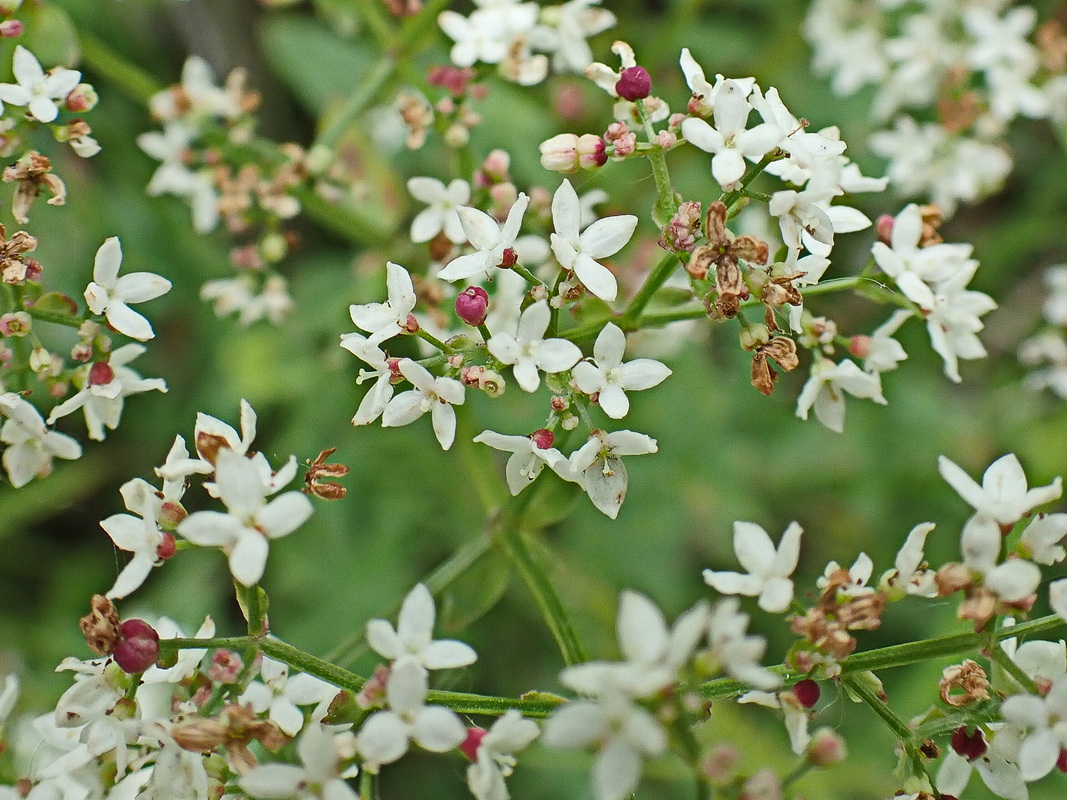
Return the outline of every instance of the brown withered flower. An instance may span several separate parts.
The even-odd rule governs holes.
[[[773,360],[785,371],[791,371],[799,365],[795,342],[791,338],[780,336],[772,336],[767,343],[758,346],[754,349],[751,371],[751,383],[759,391],[766,396],[770,396],[774,388],[774,384],[777,379],[777,374],[768,361]]]
[[[694,269],[705,273],[710,272],[711,265],[715,266],[716,297],[713,302],[706,302],[710,316],[714,318],[731,318],[738,313],[741,300],[747,299],[750,294],[739,262],[763,265],[767,263],[769,255],[768,245],[754,236],[747,235],[736,237],[726,226],[727,208],[720,200],[710,204],[705,219],[705,235],[708,243],[695,251],[687,269],[692,275]]]
[[[345,465],[338,463],[325,463],[327,459],[338,449],[334,447],[320,452],[314,461],[308,461],[308,470],[305,476],[305,486],[301,489],[304,493],[318,497],[325,500],[334,500],[343,498],[347,494],[347,489],[334,481],[323,480],[327,478],[341,478],[348,474],[349,468]]]
[[[93,652],[99,655],[107,655],[111,653],[119,637],[120,622],[117,611],[111,601],[102,595],[94,595],[91,600],[91,612],[80,619],[79,625],[89,647]]]
[[[851,595],[843,591],[855,585],[851,575],[846,569],[838,569],[829,575],[817,605],[809,610],[804,616],[793,616],[790,621],[793,632],[804,637],[819,649],[837,660],[843,660],[856,649],[857,642],[847,631],[854,630],[873,630],[879,628],[886,603],[886,595],[880,591]]]
[[[64,182],[51,171],[50,160],[45,156],[30,149],[16,163],[5,168],[2,175],[3,182],[14,182],[18,184],[12,202],[12,213],[17,222],[24,225],[29,221],[28,212],[39,195],[45,190],[52,195],[46,202],[51,205],[65,205],[66,191]]]
[[[234,704],[226,706],[217,718],[197,719],[175,725],[171,732],[172,737],[180,747],[191,752],[209,753],[220,747],[224,748],[228,764],[238,773],[245,774],[257,765],[257,759],[247,746],[254,740],[271,752],[278,750],[292,740],[274,722],[260,719],[250,707]]]
[[[0,223],[0,274],[4,283],[19,285],[38,279],[41,273],[41,266],[37,260],[25,257],[26,253],[34,251],[37,246],[37,239],[24,231],[16,231],[10,239],[6,239],[6,229]]]
[[[990,696],[989,690],[990,686],[985,670],[976,662],[970,659],[966,659],[960,664],[946,667],[939,682],[939,697],[946,703],[955,707],[961,707],[980,701],[988,700]]]

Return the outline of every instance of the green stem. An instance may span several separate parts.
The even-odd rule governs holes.
[[[397,60],[390,56],[383,55],[371,71],[360,78],[357,88],[349,97],[341,109],[319,135],[311,148],[318,150],[333,150],[342,136],[373,100],[392,74],[397,64]]]
[[[420,327],[416,333],[417,336],[444,353],[450,354],[455,352],[455,349],[442,341],[424,329]]]
[[[150,98],[165,88],[151,74],[129,62],[96,36],[82,28],[78,34],[82,58],[92,71],[98,73],[115,84],[129,96],[142,104],[147,105]]]
[[[1038,687],[1035,683],[1004,650],[1000,642],[995,642],[991,645],[989,654],[991,659],[1013,679],[1028,692],[1032,694],[1040,694]]]
[[[623,320],[628,322],[637,320],[654,295],[669,278],[679,264],[678,257],[673,253],[668,253],[659,261],[649,274],[644,283],[628,305],[622,316]]]
[[[735,207],[739,202],[744,200],[747,186],[772,163],[785,157],[785,153],[780,150],[774,150],[767,154],[757,163],[749,165],[738,187],[731,191],[723,193],[719,199],[728,209],[727,220],[732,219],[740,209]]]
[[[678,209],[666,161],[666,155],[662,148],[655,147],[647,153],[657,191],[657,200],[652,213],[653,220],[657,226],[662,227],[668,224]],[[646,138],[651,145],[655,138],[656,134],[642,99],[638,99],[635,104]]]
[[[858,697],[866,704],[880,717],[899,739],[907,745],[913,741],[914,733],[908,726],[906,722],[890,709],[887,703],[879,697],[865,681],[859,680],[853,675],[843,677],[842,682],[852,694]]]
[[[802,777],[813,768],[812,763],[805,758],[791,770],[789,774],[783,778],[782,783],[783,789],[788,787]]]
[[[534,286],[545,285],[543,281],[536,276],[527,268],[517,263],[510,267],[510,269],[520,275]]]

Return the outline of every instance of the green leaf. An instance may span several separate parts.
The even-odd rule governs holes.
[[[491,548],[478,558],[474,565],[438,595],[437,603],[441,628],[449,633],[459,632],[479,619],[496,605],[506,589],[511,575],[510,561],[499,548]]]
[[[74,67],[80,59],[80,51],[76,29],[66,10],[50,4],[31,7],[25,13],[25,38],[21,43],[36,56],[45,70],[55,66]]]
[[[79,308],[77,302],[67,295],[56,291],[50,291],[40,296],[33,304],[33,309],[39,311],[51,314],[65,315],[73,318],[77,317]]]

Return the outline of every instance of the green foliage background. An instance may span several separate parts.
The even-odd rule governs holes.
[[[97,522],[123,510],[117,487],[161,463],[176,432],[189,439],[198,410],[236,424],[238,401],[246,397],[261,415],[257,446],[278,463],[292,452],[309,459],[328,446],[350,467],[347,499],[322,505],[303,530],[274,544],[265,580],[275,634],[313,653],[327,655],[374,616],[390,615],[409,588],[460,546],[482,535],[485,516],[465,469],[503,465],[495,452],[466,442],[485,427],[511,433],[531,426],[544,404],[511,388],[501,402],[469,401],[456,449],[442,454],[426,423],[390,431],[349,425],[360,396],[356,360],[337,346],[339,334],[352,329],[347,306],[382,296],[386,258],[419,270],[426,258],[409,245],[376,248],[305,222],[302,247],[287,266],[297,308],[286,326],[240,329],[196,299],[201,282],[228,275],[226,237],[195,235],[182,202],[143,193],[155,165],[135,145],[136,134],[154,127],[144,108],[106,78],[82,66],[102,99],[90,119],[104,151],[90,161],[57,159],[71,196],[63,209],[38,205],[31,226],[49,285],[78,297],[91,275],[93,253],[107,235],[122,238],[125,269],[154,271],[174,281],[174,291],[146,308],[158,335],[138,364],[144,375],[165,377],[171,391],[131,397],[119,430],[47,479],[17,491],[0,486],[0,673],[15,667],[25,676],[24,709],[48,707],[67,683],[50,670],[66,655],[89,656],[76,626],[91,594],[107,590],[123,561]],[[1046,125],[1023,122],[1012,133],[1018,168],[1001,195],[959,213],[944,230],[946,241],[972,241],[983,264],[973,285],[1001,302],[983,335],[992,357],[963,365],[964,384],[949,383],[918,322],[903,329],[909,360],[884,378],[888,407],[851,402],[844,436],[794,418],[793,405],[804,375],[786,375],[770,400],[750,388],[747,361],[728,325],[680,345],[668,383],[635,397],[627,426],[658,438],[660,454],[630,461],[631,492],[616,523],[560,484],[550,487],[553,520],[544,537],[543,556],[593,655],[614,658],[613,624],[618,594],[625,586],[645,592],[673,616],[710,592],[699,577],[702,567],[733,568],[732,522],[757,521],[776,537],[793,518],[806,528],[799,586],[808,588],[830,558],[849,564],[862,549],[884,570],[914,523],[936,521],[927,556],[933,564],[958,557],[958,533],[969,509],[937,476],[936,457],[944,453],[975,476],[1002,453],[1016,452],[1036,486],[1067,470],[1067,405],[1023,391],[1013,349],[1039,318],[1042,267],[1067,260],[1065,157]],[[248,1],[63,0],[34,13],[66,12],[78,31],[91,32],[163,84],[175,82],[188,52],[204,55],[220,74],[244,65],[264,97],[261,131],[280,141],[310,142],[318,117],[332,114],[379,56],[372,38],[359,26],[361,0],[326,0],[277,12]],[[880,166],[865,150],[868,96],[839,100],[808,71],[809,53],[798,32],[804,4],[771,0],[607,2],[620,26],[594,39],[594,53],[610,64],[613,37],[632,42],[658,93],[680,108],[688,97],[676,58],[687,45],[710,74],[753,75],[815,126],[839,124],[852,157],[875,175]],[[451,677],[452,687],[513,696],[533,688],[558,691],[559,654],[521,583],[494,554],[441,599],[443,628],[476,646],[481,661]],[[558,185],[538,164],[537,142],[563,130],[600,132],[610,117],[607,97],[577,76],[524,91],[491,78],[475,149],[508,148],[518,187]],[[218,553],[187,552],[157,571],[123,608],[124,614],[169,615],[191,630],[210,612],[224,633],[241,631],[225,563]],[[894,791],[892,739],[867,710],[840,696],[819,719],[847,734],[853,756],[845,765],[805,777],[796,788],[809,798],[885,798]],[[384,221],[402,234],[416,208],[401,188],[411,174],[453,177],[449,154],[437,145],[398,154],[376,151],[366,130],[350,137]],[[739,742],[752,766],[768,759],[786,772],[792,764],[784,732],[770,711],[715,707],[705,740]],[[523,759],[511,785],[517,798],[588,797],[587,756],[536,749]],[[435,758],[386,769],[382,797],[464,797],[461,760]],[[652,237],[652,184],[641,163],[578,175],[579,190],[606,187],[612,208],[642,214],[639,236]],[[881,630],[860,636],[863,648],[961,629],[951,605],[893,608]],[[941,664],[883,675],[893,707],[905,718],[934,702]],[[706,155],[681,151],[671,157],[672,176],[687,197],[712,199]],[[834,314],[848,330],[872,330],[889,310],[823,298],[810,306]],[[682,771],[668,760],[649,767],[647,797],[688,797]],[[566,84],[581,90],[583,118],[561,124],[546,114],[549,98]],[[752,607],[755,628],[771,638],[770,660],[778,660],[791,640],[785,625]],[[834,249],[840,271],[855,269],[872,240],[864,231]],[[889,194],[858,199],[867,214],[897,213],[904,200]],[[410,69],[447,61],[439,40]],[[59,425],[85,440],[80,414]],[[375,664],[364,652],[351,663],[365,675]],[[1061,776],[1049,780],[1044,797],[1062,796]],[[63,38],[48,38],[58,61]],[[11,229],[7,197],[0,215]]]

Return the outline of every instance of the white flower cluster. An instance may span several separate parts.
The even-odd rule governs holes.
[[[872,149],[889,160],[888,173],[896,189],[906,196],[927,196],[950,216],[960,202],[972,202],[996,190],[1011,170],[1011,157],[999,141],[1009,123],[1017,117],[1044,118],[1061,125],[1067,118],[1067,74],[1033,42],[1038,14],[1032,7],[977,0],[949,3],[932,0],[906,4],[888,0],[871,3],[852,0],[818,0],[810,5],[803,32],[814,49],[813,65],[816,71],[830,76],[835,93],[849,96],[867,85],[877,86],[872,111],[877,120],[892,121],[891,127],[872,136]],[[921,122],[924,110],[937,107],[940,122]]]
[[[1049,267],[1044,276],[1044,282],[1049,289],[1042,305],[1042,315],[1046,326],[1036,334],[1023,342],[1019,349],[1019,359],[1024,365],[1036,368],[1026,379],[1026,385],[1033,390],[1039,391],[1047,388],[1062,399],[1067,400],[1067,264]]]
[[[561,5],[541,8],[537,3],[518,0],[475,0],[475,9],[467,18],[454,11],[442,11],[438,18],[440,28],[454,41],[449,57],[457,67],[470,67],[478,62],[497,66],[501,76],[522,85],[533,85],[543,81],[551,68],[558,72],[582,72],[594,60],[586,39],[614,26],[617,19],[612,13],[600,7],[600,0],[571,0]]]

